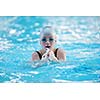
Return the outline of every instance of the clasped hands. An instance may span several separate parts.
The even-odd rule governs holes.
[[[58,61],[58,60],[55,56],[53,51],[52,51],[48,48],[46,48],[46,51],[43,55],[41,60],[44,61]]]

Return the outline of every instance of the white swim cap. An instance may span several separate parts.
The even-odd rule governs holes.
[[[40,33],[43,34],[52,34],[56,35],[56,33],[55,29],[51,26],[47,26],[43,27],[43,28]]]

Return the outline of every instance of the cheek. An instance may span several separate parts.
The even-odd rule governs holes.
[[[55,41],[51,44],[54,45],[56,44],[56,41]]]
[[[55,43],[50,43],[50,44],[53,48],[55,45]]]
[[[46,44],[42,42],[41,43],[40,41],[40,45],[43,46]]]

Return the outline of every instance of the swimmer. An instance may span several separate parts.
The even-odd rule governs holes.
[[[49,61],[56,61],[57,62],[62,61],[66,61],[66,53],[63,49],[59,48],[55,48],[55,46],[57,42],[57,38],[56,34],[54,30],[51,26],[45,26],[40,33],[40,43],[42,47],[42,49],[33,53],[32,56],[32,61],[39,61],[39,60],[44,62]]]

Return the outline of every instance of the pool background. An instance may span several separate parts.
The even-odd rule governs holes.
[[[38,83],[45,82],[49,83],[62,82],[100,82],[100,17],[98,16],[46,16],[22,16],[4,16],[0,17],[0,83],[4,82],[9,83],[9,82],[16,83],[22,82],[27,83]],[[29,62],[31,58],[32,52],[33,52],[40,49],[41,47],[39,43],[39,33],[41,29],[41,28],[46,25],[51,25],[55,27],[57,29],[58,41],[57,47],[60,47],[65,49],[67,53],[66,57],[67,61],[63,63],[47,63],[40,67],[36,69],[33,68],[35,67],[31,64]]]

